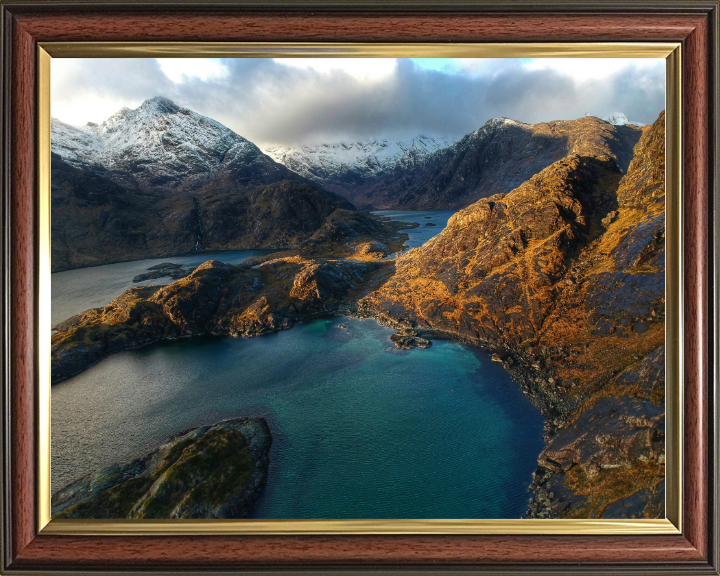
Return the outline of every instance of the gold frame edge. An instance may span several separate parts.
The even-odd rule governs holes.
[[[646,520],[535,519],[427,520],[381,520],[319,520],[53,520],[42,530],[42,534],[55,535],[171,535],[194,534],[253,535],[335,535],[342,534],[361,535],[416,535],[427,534],[450,535],[470,534],[479,535],[485,534],[502,535],[518,534],[573,535],[641,535],[679,534],[677,527],[668,519]]]
[[[37,173],[39,188],[38,220],[39,224],[38,237],[39,252],[38,259],[38,324],[37,328],[38,348],[38,397],[37,402],[38,430],[37,480],[38,500],[38,529],[41,530],[51,519],[51,466],[50,453],[51,433],[50,429],[51,411],[50,405],[51,383],[51,266],[50,243],[51,239],[50,208],[50,81],[51,57],[43,48],[38,48],[38,58],[37,62],[38,84],[37,104],[38,108],[37,124]]]
[[[520,58],[526,57],[563,58],[666,58],[678,47],[679,43],[658,42],[652,43],[619,42],[597,43],[503,43],[484,44],[458,43],[414,43],[393,44],[353,43],[228,43],[224,42],[206,43],[162,42],[154,43],[122,42],[40,42],[40,46],[52,57],[80,58],[162,57],[166,58],[199,57],[211,58],[232,57],[346,57],[427,57]]]
[[[681,129],[681,48],[679,45],[666,59],[666,249],[666,394],[666,495],[665,500],[666,518],[682,531],[682,508],[681,504],[682,484],[683,394],[684,388],[682,379],[683,369],[682,331],[683,321],[682,255],[682,199],[681,184],[682,180]]]

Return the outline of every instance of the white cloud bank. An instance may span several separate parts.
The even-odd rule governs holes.
[[[219,121],[259,145],[326,142],[372,138],[405,138],[421,134],[436,136],[460,136],[475,129],[494,116],[504,116],[530,123],[560,119],[573,119],[589,113],[603,118],[616,110],[639,122],[652,123],[664,106],[665,62],[659,59],[424,59],[415,61],[395,59],[350,58],[218,59],[52,59],[52,115],[71,124],[99,123],[124,106],[134,108],[147,98],[161,95]]]

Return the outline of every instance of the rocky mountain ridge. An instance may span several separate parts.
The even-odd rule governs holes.
[[[531,125],[506,118],[493,118],[478,129],[450,145],[433,151],[428,145],[412,155],[400,155],[400,161],[386,161],[375,163],[374,157],[366,157],[356,153],[352,145],[346,145],[347,154],[343,151],[342,160],[336,160],[331,147],[321,147],[305,150],[279,151],[274,158],[326,187],[343,195],[361,208],[417,210],[460,209],[481,198],[510,191],[544,168],[560,159],[573,154],[588,156],[610,156],[624,172],[627,168],[635,146],[643,131],[635,126],[615,126],[598,118],[589,116],[571,121],[556,121]],[[353,167],[346,157],[359,159]]]
[[[294,247],[311,237],[336,209],[355,210],[350,202],[285,168],[261,152],[255,145],[216,122],[162,98],[153,98],[134,110],[123,109],[102,124],[76,128],[53,120],[51,132],[52,267],[54,271],[75,267],[208,250]]]
[[[628,173],[623,177],[612,158],[575,155],[557,161],[508,194],[496,194],[454,214],[443,233],[397,259],[396,273],[379,289],[361,300],[358,308],[391,324],[439,331],[491,350],[547,418],[546,445],[533,480],[529,514],[534,517],[657,517],[663,514],[664,474],[664,120],[663,113],[638,143]]]

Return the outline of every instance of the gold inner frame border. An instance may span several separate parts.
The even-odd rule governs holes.
[[[38,308],[37,457],[38,532],[50,535],[176,535],[205,534],[242,535],[421,535],[473,534],[516,535],[617,535],[680,534],[682,530],[682,440],[683,436],[682,329],[682,270],[681,47],[680,43],[555,43],[361,44],[315,43],[51,42],[38,44],[37,67],[37,93],[38,117],[36,150],[38,193]],[[51,520],[50,399],[50,337],[51,331],[50,306],[50,79],[52,58],[193,58],[353,57],[384,58],[662,58],[666,60],[666,429],[666,517],[662,519],[605,520],[599,519],[475,519],[269,520]]]

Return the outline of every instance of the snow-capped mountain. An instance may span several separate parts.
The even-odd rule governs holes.
[[[219,123],[161,97],[146,100],[135,110],[124,108],[102,123],[75,127],[53,119],[51,126],[52,177],[52,264],[53,270],[194,251],[294,246],[312,236],[338,208],[353,210],[352,204],[274,161],[251,142]]]
[[[179,107],[167,98],[155,97],[144,102],[135,110],[124,108],[99,125],[90,123],[82,127],[71,126],[53,118],[51,124],[51,150],[72,166],[98,165],[115,172],[125,170],[131,172],[136,179],[147,180],[155,184],[181,183],[185,186],[202,183],[219,170],[235,161],[255,164],[255,170],[268,175],[279,176],[278,167],[252,143],[216,121],[185,108]]]
[[[330,180],[343,180],[348,174],[352,174],[357,178],[377,178],[398,168],[409,168],[416,165],[433,153],[454,143],[457,139],[419,136],[408,140],[394,142],[373,139],[369,141],[287,147],[279,146],[266,149],[265,152],[274,159],[299,174],[319,182]]]
[[[627,116],[621,112],[615,112],[602,119],[611,124],[618,126],[623,126],[629,124],[642,127],[646,124],[638,122],[629,120]]]

